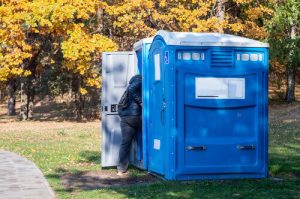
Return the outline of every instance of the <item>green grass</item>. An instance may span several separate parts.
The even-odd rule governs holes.
[[[19,122],[15,122],[4,124],[0,123],[0,148],[12,151],[24,156],[36,163],[43,172],[59,198],[135,198],[226,198],[300,198],[300,121],[285,122],[283,121],[270,122],[269,143],[269,164],[270,178],[262,179],[228,180],[177,182],[170,182],[162,181],[152,184],[131,186],[123,188],[111,188],[92,190],[65,190],[61,185],[60,176],[65,173],[73,173],[100,169],[100,122],[77,123],[41,122],[31,122],[25,123]],[[9,125],[20,126],[20,128],[9,129]],[[22,128],[27,125],[32,127],[26,128]],[[281,114],[285,115],[288,113],[284,112]]]

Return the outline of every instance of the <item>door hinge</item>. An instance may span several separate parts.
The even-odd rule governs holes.
[[[206,150],[207,148],[208,147],[201,145],[203,146],[187,146],[186,149],[189,150]]]

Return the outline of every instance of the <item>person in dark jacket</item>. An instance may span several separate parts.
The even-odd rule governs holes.
[[[118,175],[122,175],[126,173],[128,168],[130,148],[132,141],[138,132],[141,131],[142,127],[142,79],[141,75],[136,75],[130,79],[128,90],[128,106],[120,112],[121,121],[122,141],[120,148],[119,155],[119,162],[117,167]]]

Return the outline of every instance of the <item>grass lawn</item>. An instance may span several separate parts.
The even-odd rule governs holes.
[[[101,141],[100,130],[100,121],[80,123],[69,121],[57,121],[59,120],[19,122],[14,120],[10,120],[0,112],[0,148],[6,150],[12,151],[26,157],[34,162],[43,172],[59,198],[168,198],[300,198],[300,103],[296,103],[292,105],[272,105],[270,109],[269,142],[269,160],[270,178],[262,179],[226,180],[187,182],[170,182],[162,181],[147,185],[138,185],[122,188],[110,188],[91,190],[65,190],[61,184],[60,176],[67,173],[77,173],[83,171],[100,170],[100,145]],[[140,171],[132,170],[137,173]]]

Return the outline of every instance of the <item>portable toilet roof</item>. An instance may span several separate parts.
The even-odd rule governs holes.
[[[142,39],[135,43],[134,42],[133,49],[135,51],[141,49],[143,44],[150,43],[152,43],[154,37],[149,37],[151,38],[146,38]]]
[[[217,33],[204,33],[182,32],[170,32],[162,30],[161,30],[157,32],[156,36],[160,36],[163,38],[167,45],[186,46],[207,46],[240,47],[269,47],[269,43],[264,43],[259,41],[243,37],[233,35]]]

